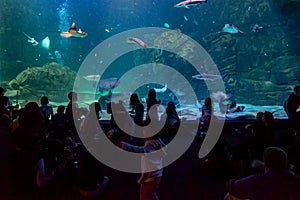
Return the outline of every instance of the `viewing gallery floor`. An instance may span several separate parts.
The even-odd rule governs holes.
[[[208,170],[204,161],[198,158],[198,152],[202,142],[195,140],[185,154],[180,157],[177,161],[164,169],[164,173],[158,192],[159,199],[187,199],[191,200],[196,199],[201,199],[210,200],[217,199],[225,193],[226,169],[216,171],[212,169]],[[116,171],[108,167],[104,166],[104,174],[110,178],[110,182],[109,185],[104,192],[98,199],[109,200],[139,200],[139,186],[137,182],[141,174],[133,174]],[[8,161],[14,146],[6,141],[0,141],[0,157],[1,161],[0,168],[0,199],[7,200],[18,200],[13,193],[11,185],[12,183]],[[59,191],[50,191],[50,195],[44,194],[42,195],[42,199],[69,200],[67,199],[77,200],[81,199],[79,194],[78,183],[73,185],[63,185]]]

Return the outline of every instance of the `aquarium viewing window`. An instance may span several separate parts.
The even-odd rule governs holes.
[[[13,105],[19,104],[21,108],[29,101],[39,101],[42,96],[48,96],[51,106],[67,105],[69,100],[67,96],[70,91],[75,91],[79,94],[78,105],[87,108],[92,101],[99,101],[103,109],[103,120],[110,117],[104,113],[107,101],[122,101],[129,111],[129,98],[132,93],[136,92],[145,106],[149,89],[155,88],[163,110],[169,101],[173,101],[181,118],[196,119],[202,115],[200,111],[206,97],[212,97],[214,112],[218,117],[233,120],[238,118],[247,119],[254,119],[258,111],[271,111],[278,120],[288,118],[283,108],[284,102],[293,91],[294,86],[300,84],[300,21],[299,2],[266,0],[256,1],[209,1],[202,3],[185,4],[173,1],[135,1],[123,0],[116,3],[108,0],[92,1],[88,4],[83,2],[66,0],[51,2],[43,1],[17,3],[13,1],[3,1],[0,11],[0,86],[6,89],[6,94]]]

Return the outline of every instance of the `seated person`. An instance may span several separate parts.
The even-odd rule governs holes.
[[[237,199],[265,200],[292,199],[293,192],[292,185],[294,179],[293,175],[289,172],[288,163],[288,159],[287,155],[285,151],[277,147],[268,147],[264,152],[263,157],[265,170],[264,174],[259,174],[251,175],[247,177],[239,179],[233,179],[228,181],[227,186],[228,193],[224,199],[228,200],[236,198]]]
[[[235,101],[231,101],[233,102],[229,105],[229,108],[227,112],[227,113],[231,113],[242,112],[245,108],[245,106],[237,106]]]

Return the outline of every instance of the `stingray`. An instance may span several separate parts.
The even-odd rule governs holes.
[[[101,92],[106,91],[112,90],[113,89],[118,86],[120,82],[118,78],[112,77],[113,78],[104,79],[99,81],[97,85],[97,90]]]
[[[222,27],[222,31],[228,33],[234,34],[238,33],[243,34],[245,33],[239,29],[239,28],[232,24],[225,24],[223,28]]]
[[[82,31],[79,27],[78,31],[76,28],[76,25],[74,21],[68,31],[60,33],[60,36],[67,38],[74,37],[80,37],[82,38],[87,36],[87,33]]]

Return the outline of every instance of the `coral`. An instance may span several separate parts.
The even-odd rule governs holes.
[[[50,101],[66,101],[68,92],[72,90],[76,74],[77,73],[73,71],[66,67],[63,67],[54,62],[43,65],[42,67],[36,67],[28,68],[17,75],[17,77],[9,82],[10,89],[19,90],[21,95],[19,98],[28,99],[34,99],[38,100],[41,96],[45,95],[49,97]]]

